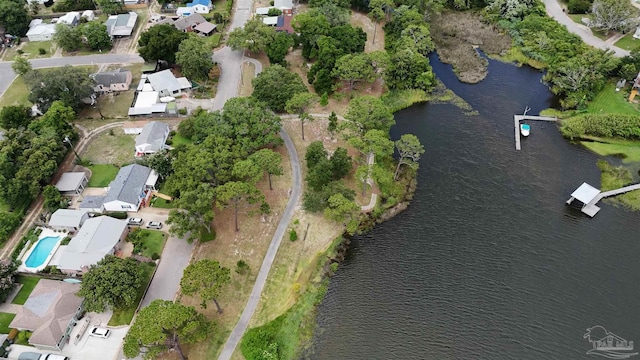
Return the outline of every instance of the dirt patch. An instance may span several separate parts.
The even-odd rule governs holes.
[[[382,24],[376,24],[364,13],[353,11],[351,16],[350,23],[351,25],[362,28],[367,35],[367,40],[365,44],[365,53],[381,50],[384,50],[385,40],[384,32],[382,28]],[[375,33],[375,43],[374,40],[374,31]]]
[[[284,172],[282,176],[272,176],[273,190],[269,190],[269,186],[266,178],[258,184],[271,208],[271,214],[263,216],[259,215],[250,216],[245,212],[239,215],[240,232],[235,232],[233,211],[228,209],[222,211],[216,210],[214,225],[216,232],[216,239],[210,242],[199,244],[194,254],[194,260],[205,259],[213,259],[219,261],[222,265],[231,269],[231,283],[226,286],[222,294],[218,300],[224,312],[218,315],[214,304],[210,304],[207,309],[200,308],[200,299],[186,296],[180,298],[181,303],[195,307],[216,323],[216,328],[209,339],[201,343],[190,345],[186,349],[191,360],[216,358],[226,339],[238,320],[245,306],[266,252],[284,209],[288,200],[291,186],[291,172],[290,161],[285,147],[275,149],[282,155]],[[235,272],[237,260],[244,260],[249,266],[250,270],[248,274],[242,275]]]
[[[487,54],[494,55],[501,55],[511,48],[511,40],[507,35],[500,33],[496,27],[482,22],[480,16],[472,12],[445,12],[437,16],[434,16],[431,23],[431,33],[439,56],[441,61],[452,65],[460,81],[468,83],[476,83],[484,79],[487,73],[488,61],[484,58],[480,57],[475,48],[477,47]]]
[[[255,75],[255,66],[253,63],[245,61],[242,66],[242,75],[240,87],[239,94],[242,97],[250,96],[253,90],[252,84],[252,80]]]

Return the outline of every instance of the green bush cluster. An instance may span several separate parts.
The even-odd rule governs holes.
[[[19,226],[22,220],[23,216],[23,212],[0,212],[0,243],[4,243],[13,233]]]
[[[609,137],[611,138],[616,137],[633,140],[640,140],[640,116],[624,114],[584,114],[562,121],[561,131],[564,136],[572,139],[586,136]]]

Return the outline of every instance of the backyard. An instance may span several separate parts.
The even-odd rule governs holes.
[[[134,159],[135,143],[135,137],[124,133],[121,129],[114,129],[103,132],[93,139],[81,155],[82,159],[97,164],[113,164],[117,166],[121,166],[127,164],[132,163]]]
[[[10,330],[9,325],[14,318],[15,318],[16,314],[0,312],[0,334],[8,334]]]
[[[601,138],[593,137],[588,137],[591,141],[581,141],[581,144],[590,150],[602,156],[619,156],[623,158],[623,163],[640,162],[640,141],[635,141],[620,139]]]
[[[602,91],[600,91],[592,101],[588,104],[587,111],[590,113],[618,113],[625,114],[640,115],[636,105],[628,102],[626,92],[624,91],[615,92],[616,84],[612,82],[609,82]]]
[[[159,257],[164,247],[167,237],[167,235],[161,231],[145,229],[136,229],[129,232],[128,241],[132,242],[134,246],[133,253],[139,253],[143,256],[150,258]]]
[[[87,186],[90,187],[107,187],[112,180],[114,180],[119,170],[120,169],[111,164],[94,164],[87,167],[93,172]]]
[[[629,32],[631,33],[627,33],[624,37],[617,41],[614,45],[623,49],[628,50],[632,50],[640,46],[640,40],[638,40],[634,38],[633,37],[634,32]]]
[[[132,305],[128,307],[114,310],[112,316],[107,325],[110,326],[117,326],[130,324],[137,308],[145,293],[150,282],[155,269],[155,263],[144,263],[141,264],[143,271],[142,279],[140,288],[138,289],[138,293],[136,299]]]
[[[24,305],[28,298],[31,293],[41,278],[33,276],[27,276],[17,275],[17,283],[23,284],[20,290],[13,300],[12,304]]]

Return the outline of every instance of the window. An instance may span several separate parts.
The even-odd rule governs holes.
[[[130,209],[133,207],[130,205],[121,205],[121,208],[124,209]]]

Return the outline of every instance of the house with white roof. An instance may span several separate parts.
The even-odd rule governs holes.
[[[40,23],[36,23],[30,27],[26,35],[29,40],[34,42],[39,41],[51,41],[56,31],[55,24],[45,24],[40,21]]]
[[[95,14],[93,10],[85,10],[81,15],[81,17],[86,19],[88,21],[93,21],[95,18]]]
[[[141,133],[135,138],[135,156],[138,157],[160,151],[166,148],[165,144],[170,132],[169,126],[167,124],[157,121],[153,121],[146,124],[143,128]]]
[[[111,38],[129,36],[131,35],[135,27],[138,18],[138,14],[134,12],[128,12],[130,13],[109,16],[105,24],[107,28],[107,32]]]
[[[79,291],[80,285],[57,280],[41,279],[36,285],[30,294],[24,305],[17,307],[16,315],[9,325],[12,329],[33,331],[28,340],[29,344],[41,350],[51,350],[58,351],[62,349],[67,342],[70,334],[84,310],[83,304],[84,300],[75,294]]]
[[[71,26],[75,26],[77,25],[79,21],[81,16],[79,12],[74,11],[68,13],[64,15],[59,18],[57,23],[60,24],[65,24]]]
[[[95,265],[107,255],[112,255],[123,244],[128,233],[127,221],[117,219],[107,216],[100,216],[87,219],[78,232],[70,241],[68,245],[61,245],[58,251],[62,251],[57,263],[57,268],[68,274],[80,274],[88,271],[91,265]]]
[[[57,209],[51,216],[48,225],[55,230],[63,230],[67,231],[72,232],[78,231],[86,220],[89,218],[87,210],[81,209]]]
[[[179,7],[176,11],[177,16],[186,16],[191,15],[196,13],[203,14],[208,14],[213,8],[212,2],[209,0],[195,0],[185,4],[185,7]]]
[[[147,80],[155,92],[158,92],[160,97],[173,96],[181,95],[183,90],[191,88],[191,84],[186,77],[176,78],[171,71],[169,69],[147,75]]]
[[[137,212],[139,208],[148,204],[158,178],[158,174],[150,168],[137,164],[133,164],[121,168],[116,177],[110,184],[107,194],[104,199],[103,204],[105,211],[118,211]]]

